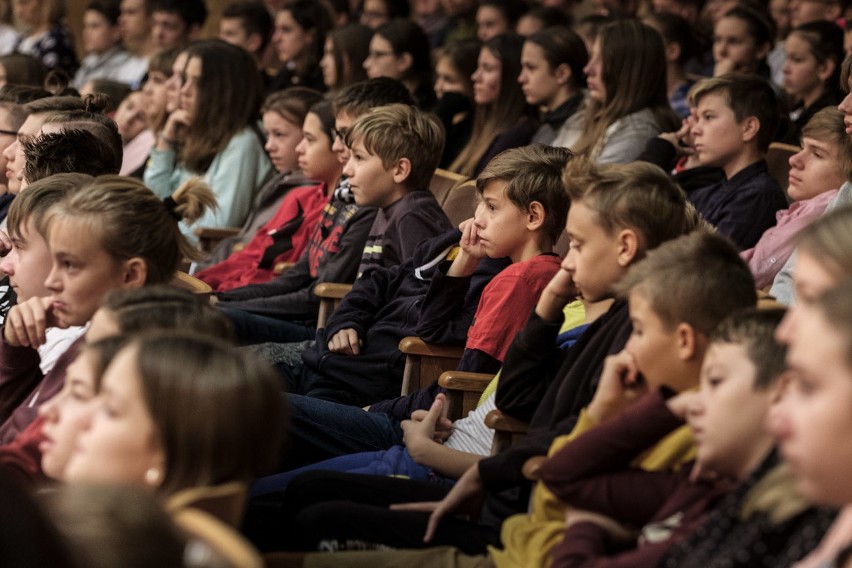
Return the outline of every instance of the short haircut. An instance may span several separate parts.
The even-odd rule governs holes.
[[[222,13],[221,18],[239,19],[247,37],[256,34],[261,38],[261,43],[258,50],[259,53],[264,53],[272,36],[274,24],[272,17],[269,11],[263,3],[257,0],[235,0],[226,6]]]
[[[669,330],[684,322],[706,336],[731,312],[755,306],[757,300],[754,279],[748,266],[741,258],[736,247],[727,238],[705,231],[698,231],[667,242],[648,252],[647,257],[631,267],[627,274],[615,287],[616,292],[623,297],[635,292],[648,301],[654,313]]]
[[[584,158],[576,158],[569,161],[562,177],[572,204],[580,200],[595,213],[597,223],[611,235],[619,230],[629,228],[637,231],[640,240],[638,257],[664,242],[686,233],[694,227],[694,219],[687,216],[687,201],[684,193],[663,170],[656,166],[642,162],[627,164],[596,164]]]
[[[62,200],[68,193],[81,186],[92,181],[92,176],[81,174],[57,174],[32,183],[12,201],[7,218],[7,228],[11,237],[17,239],[21,238],[20,230],[28,220],[32,220],[34,228],[42,235],[46,236],[46,225],[47,211],[56,203]]]
[[[690,106],[697,106],[702,98],[711,94],[719,95],[724,99],[727,106],[732,110],[737,121],[741,122],[750,117],[756,117],[760,125],[756,139],[759,151],[766,152],[774,138],[781,121],[782,109],[781,101],[768,81],[755,75],[739,73],[731,73],[722,76],[701,80],[692,87],[688,95]]]
[[[92,132],[77,128],[73,128],[59,132],[43,134],[21,140],[25,158],[24,177],[29,183],[60,173],[82,173],[94,176],[119,173],[122,155],[121,146],[117,147]]]
[[[569,200],[562,181],[562,172],[572,155],[569,149],[538,144],[503,151],[493,158],[475,180],[477,189],[481,194],[487,185],[495,181],[506,182],[505,195],[516,206],[524,212],[528,211],[530,204],[535,201],[539,202],[545,210],[545,220],[541,230],[555,243],[564,229],[569,205]]]
[[[354,119],[372,108],[397,103],[413,106],[415,103],[409,91],[401,82],[385,77],[380,77],[355,84],[342,90],[333,100],[333,109],[336,116],[343,113]]]
[[[174,62],[181,50],[178,48],[173,48],[154,53],[149,59],[148,74],[155,71],[163,74],[169,77],[172,75]]]
[[[23,105],[30,102],[52,96],[49,92],[39,87],[35,87],[27,85],[18,85],[8,84],[0,88],[0,102],[13,103],[16,105]],[[24,118],[26,118],[26,112],[21,108]]]
[[[126,98],[133,92],[129,85],[123,82],[104,78],[96,78],[88,81],[92,94],[96,94],[105,95],[105,105],[103,112],[109,114],[116,111],[121,103]]]
[[[834,106],[828,106],[817,112],[806,124],[802,130],[801,137],[807,137],[830,144],[835,146],[839,163],[840,173],[848,180],[852,180],[852,138],[846,132],[846,127],[843,114]]]
[[[773,385],[786,369],[786,348],[775,340],[775,331],[784,316],[785,310],[777,308],[773,309],[759,309],[753,308],[737,311],[726,318],[715,328],[710,336],[711,343],[741,345],[746,348],[747,356],[756,368],[754,387],[759,390]]]
[[[120,13],[119,2],[115,0],[90,0],[86,5],[85,11],[94,11],[99,13],[105,17],[111,26],[117,26]]]
[[[188,29],[194,26],[203,26],[208,14],[207,8],[204,0],[154,0],[151,10],[151,13],[159,11],[177,14],[184,22]]]
[[[588,54],[585,44],[578,34],[566,27],[554,26],[542,30],[528,37],[525,42],[534,44],[541,48],[544,57],[551,70],[555,71],[560,65],[564,64],[568,66],[571,72],[571,85],[576,88],[585,88],[586,84],[583,70],[588,62]]]
[[[425,189],[433,175],[443,151],[445,136],[443,126],[431,115],[405,104],[393,104],[375,108],[358,118],[346,135],[346,144],[350,147],[360,142],[369,154],[379,156],[385,169],[389,169],[402,158],[408,158],[411,164],[411,172],[403,184],[410,189]]]

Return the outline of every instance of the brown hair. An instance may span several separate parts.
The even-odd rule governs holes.
[[[644,253],[666,241],[687,233],[695,224],[695,220],[687,215],[687,201],[684,193],[663,170],[656,166],[642,162],[627,164],[596,164],[585,158],[575,158],[569,161],[564,173],[563,180],[572,203],[581,201],[595,213],[597,223],[610,234],[624,228],[631,228],[637,231],[640,241],[638,258],[644,257]]]
[[[256,120],[262,97],[261,77],[252,58],[245,50],[216,39],[199,41],[190,45],[186,50],[188,63],[193,57],[201,61],[201,75],[198,81],[195,115],[187,131],[186,139],[180,150],[180,159],[189,170],[198,173],[206,172],[216,155],[223,151],[233,137]]]
[[[140,337],[127,348],[135,350],[143,397],[155,425],[165,458],[165,470],[160,492],[166,496],[189,487],[221,484],[232,481],[249,481],[268,472],[276,463],[284,432],[284,401],[274,369],[253,353],[240,350],[224,342],[207,337],[172,333]]]
[[[569,205],[569,199],[562,181],[562,172],[572,155],[568,149],[537,144],[504,151],[492,159],[477,178],[476,183],[477,190],[482,193],[487,185],[495,181],[506,182],[504,194],[520,210],[526,212],[532,202],[537,201],[542,205],[545,211],[545,219],[541,231],[555,243],[564,229]]]
[[[261,108],[261,113],[273,112],[278,114],[289,122],[301,128],[309,109],[317,103],[323,100],[322,94],[318,91],[305,87],[291,87],[280,91],[272,92],[264,102]]]
[[[697,231],[662,244],[648,253],[646,258],[635,264],[615,287],[617,293],[625,298],[633,291],[647,300],[656,316],[671,330],[681,323],[686,323],[702,334],[708,335],[723,318],[733,311],[755,306],[757,300],[754,279],[747,264],[742,260],[733,244],[727,238],[703,231]]]
[[[846,132],[846,127],[843,114],[834,105],[822,109],[815,114],[802,129],[801,136],[815,139],[835,146],[838,162],[838,172],[847,180],[852,179],[852,138]]]
[[[601,103],[592,99],[587,100],[586,118],[582,134],[572,149],[577,153],[586,153],[594,159],[603,148],[606,130],[619,119],[646,108],[652,112],[663,132],[675,130],[679,122],[669,105],[667,94],[665,65],[661,64],[665,59],[663,40],[656,30],[638,21],[618,20],[602,27],[597,39],[600,43],[602,74],[601,78],[606,90],[606,103]]]
[[[442,125],[431,115],[423,112],[412,106],[401,104],[393,104],[375,108],[358,118],[346,135],[346,144],[350,147],[360,142],[369,154],[379,156],[385,169],[392,168],[401,158],[408,158],[411,164],[411,173],[403,183],[410,190],[426,188],[438,164],[443,150],[445,134]]]
[[[46,235],[46,221],[48,210],[63,199],[74,190],[92,181],[92,176],[76,173],[62,173],[32,183],[12,201],[7,218],[7,228],[10,236],[14,239],[21,239],[21,229],[28,220],[32,220],[35,228],[42,236]]]
[[[145,260],[147,267],[146,284],[169,282],[183,257],[197,258],[199,253],[180,232],[177,221],[165,204],[139,180],[122,176],[107,175],[98,177],[70,195],[50,209],[50,218],[81,218],[98,237],[103,248],[115,259],[122,260],[139,257]],[[174,213],[187,223],[193,222],[216,202],[209,187],[198,178],[193,178],[176,190],[172,197],[175,203]]]

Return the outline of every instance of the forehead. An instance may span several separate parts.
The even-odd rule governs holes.
[[[38,113],[30,114],[19,129],[18,133],[21,135],[34,135],[38,133],[43,125],[49,113],[46,112],[42,113]]]
[[[597,213],[582,200],[573,200],[569,209],[567,221],[567,232],[574,237],[581,236],[587,239],[594,236],[604,236],[606,233],[599,223]]]
[[[163,24],[167,24],[171,26],[183,26],[183,21],[178,13],[159,10],[152,13],[152,18],[155,23]]]
[[[243,21],[239,18],[227,18],[223,17],[220,21],[220,29],[226,29],[230,31],[244,31]]]
[[[709,346],[702,367],[702,371],[706,372],[711,368],[715,369],[728,370],[734,368],[741,368],[746,365],[750,367],[750,378],[754,379],[756,376],[756,369],[748,354],[748,350],[746,345],[741,343],[719,342],[712,342]]]
[[[718,92],[712,92],[702,96],[696,105],[698,110],[705,109],[712,109],[716,110],[725,109],[731,110],[728,105],[727,98]]]
[[[715,27],[715,34],[722,34],[742,36],[747,35],[747,30],[746,23],[741,19],[734,17],[724,17],[718,21]]]
[[[503,180],[492,180],[485,185],[481,194],[482,198],[485,199],[496,200],[505,197],[505,193],[508,183]]]
[[[343,111],[336,114],[335,119],[335,125],[337,129],[346,128],[350,128],[356,119],[356,117],[352,117],[350,114],[345,111]]]
[[[490,48],[482,48],[479,54],[478,59],[480,63],[494,65],[500,65],[501,61],[493,52]]]

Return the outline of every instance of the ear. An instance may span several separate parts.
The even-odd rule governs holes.
[[[411,163],[409,159],[404,157],[400,158],[392,170],[394,182],[398,184],[403,184],[409,177],[411,173]]]
[[[677,346],[677,356],[682,361],[688,361],[693,359],[697,353],[699,340],[698,333],[694,327],[684,322],[678,324],[676,328]]]
[[[140,288],[145,285],[147,279],[148,271],[147,264],[145,260],[139,257],[134,257],[124,262],[123,268],[122,287],[126,289],[135,288]]]
[[[398,70],[401,74],[409,70],[413,63],[413,58],[411,54],[407,52],[405,52],[398,56],[397,57],[397,66]]]
[[[247,51],[251,54],[257,53],[260,48],[262,41],[260,34],[254,33],[246,38],[246,43]]]
[[[198,24],[193,24],[187,31],[187,38],[191,41],[195,40],[200,39],[201,32],[202,30],[201,26],[197,25]]]
[[[772,44],[768,42],[761,45],[756,48],[756,52],[757,60],[760,61],[766,58],[768,54],[772,48]]]
[[[817,72],[819,79],[823,82],[829,79],[836,69],[837,63],[834,59],[828,59],[818,66]]]
[[[681,54],[682,50],[681,45],[676,42],[669,42],[665,47],[665,56],[667,61],[677,61]]]
[[[542,227],[546,217],[546,213],[542,204],[537,201],[532,201],[527,208],[527,220],[526,227],[528,231],[536,231]]]
[[[563,85],[567,84],[571,81],[572,77],[572,73],[569,65],[563,63],[558,65],[554,71],[554,75],[556,78],[558,84]]]
[[[617,234],[618,248],[618,257],[617,261],[620,266],[625,268],[631,264],[636,258],[639,251],[639,238],[636,232],[632,229],[623,229]]]
[[[306,45],[310,45],[314,43],[314,39],[316,35],[316,29],[312,28],[310,29],[305,30],[305,37]]]
[[[742,138],[744,142],[750,142],[756,137],[760,129],[760,122],[756,117],[752,116],[744,119],[741,125],[742,131]]]

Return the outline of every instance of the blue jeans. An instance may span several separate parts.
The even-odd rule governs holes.
[[[398,421],[382,413],[369,413],[358,407],[345,405],[304,396],[289,394],[288,398],[290,410],[290,424],[288,450],[284,466],[284,471],[336,457],[356,453],[390,449],[391,447],[403,444],[403,434]]]
[[[269,342],[282,343],[292,343],[315,339],[316,329],[303,324],[255,314],[221,305],[220,310],[232,323],[237,340],[240,345],[252,345]]]

